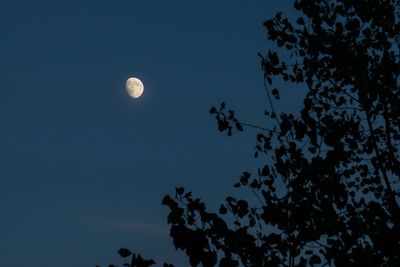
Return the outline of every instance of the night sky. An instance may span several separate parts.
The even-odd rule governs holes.
[[[249,129],[248,133],[229,138],[218,132],[215,119],[209,114],[210,107],[224,101],[245,121],[268,126],[263,114],[266,107],[266,97],[258,52],[265,52],[269,47],[263,22],[279,11],[290,12],[290,1],[243,0],[193,1],[82,0],[22,1],[1,1],[0,16],[0,267],[53,266],[62,267],[103,265],[122,262],[115,251],[124,246],[161,262],[165,260],[180,266],[189,266],[182,253],[176,253],[168,234],[169,229],[166,222],[167,208],[160,204],[163,196],[174,192],[175,186],[184,186],[199,196],[215,211],[226,195],[233,192],[232,185],[244,170],[251,170],[259,165],[253,158],[256,131]],[[146,87],[140,99],[129,98],[124,88],[126,79],[132,76],[140,78]],[[294,96],[283,95],[283,106]]]

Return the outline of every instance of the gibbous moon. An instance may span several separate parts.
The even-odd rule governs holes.
[[[138,78],[130,77],[126,82],[126,89],[129,96],[133,98],[138,98],[142,95],[144,90],[144,86],[142,82]]]

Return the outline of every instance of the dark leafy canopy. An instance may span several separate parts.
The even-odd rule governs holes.
[[[268,95],[269,109],[266,113],[267,120],[273,121],[277,125],[271,130],[263,129],[256,136],[255,157],[265,157],[266,164],[254,174],[245,172],[234,186],[247,188],[257,196],[259,204],[254,206],[247,200],[228,197],[217,213],[208,212],[204,204],[182,188],[177,188],[175,197],[166,196],[162,203],[170,208],[168,222],[171,226],[171,236],[176,248],[185,251],[192,266],[314,266],[400,266],[400,191],[399,187],[400,171],[399,145],[400,141],[400,64],[399,60],[400,44],[399,0],[297,0],[293,6],[303,15],[292,23],[280,13],[264,23],[268,33],[268,38],[279,47],[260,56]],[[307,93],[303,100],[303,106],[298,114],[279,112],[274,109],[280,98],[278,84],[280,80],[306,87]],[[212,107],[211,112],[217,118],[219,130],[230,135],[236,129],[241,131],[243,126],[253,126],[238,121],[231,110],[227,112],[224,104],[219,108]],[[226,215],[234,215],[231,222]]]

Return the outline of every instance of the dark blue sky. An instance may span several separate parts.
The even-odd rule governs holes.
[[[244,0],[194,1],[142,1],[130,0],[86,1],[22,1],[3,1],[0,10],[0,228],[0,267],[53,266],[61,267],[105,265],[120,260],[115,253],[119,247],[128,247],[155,259],[172,261],[176,258],[166,222],[167,209],[160,204],[163,195],[173,192],[175,186],[186,186],[216,209],[242,171],[258,166],[252,158],[255,132],[228,138],[217,131],[215,119],[208,113],[210,107],[224,101],[238,112],[242,120],[267,125],[262,116],[265,106],[265,93],[258,52],[269,48],[262,22],[279,11],[288,11],[289,1]],[[125,79],[134,75],[143,81],[146,89],[138,101],[128,97],[124,88]],[[179,266],[186,266],[183,256],[174,262]]]

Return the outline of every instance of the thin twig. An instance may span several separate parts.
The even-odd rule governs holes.
[[[243,122],[239,122],[241,125],[249,127],[254,128],[261,130],[275,133],[279,133],[279,131],[273,130],[266,128],[256,125],[248,123]]]

